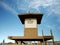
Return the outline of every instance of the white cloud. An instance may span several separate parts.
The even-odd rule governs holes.
[[[59,11],[60,8],[60,1],[58,0],[25,0],[20,3],[20,0],[17,1],[19,7],[17,7],[21,10],[26,10],[27,12],[30,8],[35,9],[37,9],[35,10],[40,12],[39,8],[42,6],[46,8],[46,7],[50,7],[48,8],[49,10],[49,14],[51,14],[53,12],[59,14],[60,14],[59,12],[60,12],[60,9]],[[21,6],[22,5],[24,6]],[[26,7],[26,5],[27,5],[27,6]],[[55,7],[56,7],[56,8],[55,9]],[[58,7],[59,7],[59,8],[58,8]]]
[[[53,15],[57,17],[57,20],[56,21],[60,23],[60,0],[54,0],[52,5],[48,6],[47,12],[48,10],[48,15],[46,16],[52,16],[53,12],[54,13],[57,15]]]
[[[60,14],[60,1],[58,0],[54,0],[53,3],[53,5],[52,5],[48,8],[50,13],[55,12],[53,13]],[[50,10],[51,10],[51,11],[50,12]]]
[[[60,25],[60,15],[57,15],[58,19],[57,17],[57,21]]]
[[[2,5],[4,9],[5,7],[5,9],[10,11],[15,14],[18,14],[16,11],[5,3],[0,1],[1,5],[1,7]]]
[[[53,0],[32,0],[29,4],[29,8],[37,9],[35,10],[41,12],[39,9],[41,6],[46,7],[47,7],[53,4]]]
[[[53,12],[60,15],[60,6],[58,6],[54,9],[52,9]]]
[[[49,6],[53,4],[53,0],[34,0],[30,2],[29,5],[31,8],[37,8],[41,6]]]
[[[59,29],[57,30],[60,30],[60,26],[56,27]]]
[[[23,0],[19,1],[21,0],[17,0],[17,4],[18,10],[22,10],[26,11],[29,10],[28,8],[28,4],[25,0],[21,1]]]
[[[52,5],[52,2],[54,1],[50,0],[22,0],[24,1],[17,0],[18,11],[19,10],[26,10],[26,12],[30,10],[30,8],[35,9],[36,9],[36,12],[42,12],[39,10],[40,6],[45,6],[43,7],[47,6]],[[20,4],[20,2],[21,2],[21,3]]]
[[[20,3],[20,0],[18,0],[18,3],[17,1],[19,8],[18,6],[19,10],[23,10],[27,12],[29,12],[31,8],[33,9],[32,12],[36,12],[41,13],[41,9],[40,11],[41,6],[46,8],[45,11],[46,9],[48,13],[47,16],[51,16],[53,13],[58,14],[56,16],[58,17],[57,21],[60,22],[60,15],[59,17],[60,13],[60,0],[24,0],[24,1]],[[43,11],[44,11],[44,10],[43,9]]]
[[[51,29],[55,29],[56,25],[52,24],[48,24],[46,23],[45,22],[44,27]]]

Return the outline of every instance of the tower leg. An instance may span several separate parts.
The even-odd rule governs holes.
[[[47,45],[47,41],[45,41],[45,45]]]
[[[32,42],[30,40],[30,45],[32,45]]]
[[[43,37],[43,45],[45,45],[44,36]]]
[[[38,42],[37,40],[37,45],[40,43]]]
[[[40,45],[42,45],[42,42],[40,42]]]
[[[35,45],[35,41],[34,40],[34,45]]]
[[[55,45],[54,40],[54,36],[52,40],[53,41],[53,45]]]
[[[21,41],[17,41],[18,43],[18,45],[22,45]]]

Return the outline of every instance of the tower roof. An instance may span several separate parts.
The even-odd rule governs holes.
[[[36,18],[37,20],[37,24],[40,24],[41,22],[41,21],[43,14],[37,14],[33,13],[35,14],[31,13],[27,13],[29,14],[19,14],[18,16],[22,23],[23,25],[25,20],[25,19],[30,18]]]

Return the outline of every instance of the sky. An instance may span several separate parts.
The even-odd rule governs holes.
[[[0,0],[0,41],[1,43],[4,39],[6,43],[7,42],[15,42],[12,40],[8,39],[8,36],[24,36],[24,26],[21,22],[18,17],[18,14],[25,14],[29,12],[34,13],[42,13],[43,14],[43,18],[42,19],[41,24],[38,25],[38,35],[41,36],[42,36],[42,29],[44,31],[44,35],[50,35],[50,30],[52,30],[54,36],[54,40],[56,41],[60,41],[60,0]]]

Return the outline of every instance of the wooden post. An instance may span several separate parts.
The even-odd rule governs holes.
[[[45,41],[45,45],[47,45],[47,41]]]
[[[39,42],[37,40],[37,45],[38,45]]]
[[[4,39],[2,45],[5,45],[5,41]]]
[[[40,42],[40,45],[42,45],[42,42]]]
[[[32,45],[32,42],[30,40],[30,45]]]
[[[18,41],[18,45],[22,45],[21,41]]]
[[[45,45],[44,37],[44,33],[42,29],[42,31],[43,41],[43,45]]]
[[[53,30],[50,30],[51,36],[53,36],[52,31]]]
[[[34,45],[35,45],[35,41],[34,40]]]
[[[45,45],[44,36],[43,37],[43,45]]]
[[[54,40],[54,36],[52,40],[53,41],[53,45],[55,45]]]
[[[18,43],[15,39],[15,44],[18,45]]]
[[[42,36],[44,36],[44,33],[42,29]]]
[[[50,31],[52,38],[53,45],[55,45],[54,40],[53,34],[51,29]]]
[[[26,45],[28,45],[28,41],[26,41]]]
[[[40,45],[40,41],[38,41],[38,45]]]

